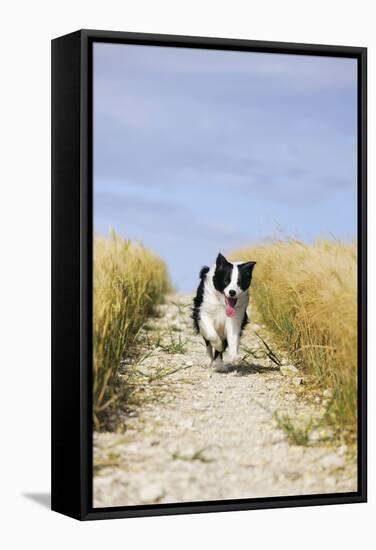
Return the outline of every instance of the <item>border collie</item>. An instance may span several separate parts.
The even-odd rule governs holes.
[[[207,355],[212,365],[218,370],[223,370],[223,352],[228,348],[230,362],[235,359],[238,353],[239,342],[242,330],[248,321],[246,312],[249,300],[248,292],[251,282],[253,269],[256,263],[252,261],[244,262],[230,262],[219,252],[215,263],[211,268],[204,266],[200,272],[200,281],[193,303],[193,312],[192,316],[197,333],[202,335],[206,345]]]

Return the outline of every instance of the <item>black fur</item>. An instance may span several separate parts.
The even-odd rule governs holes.
[[[248,289],[251,283],[253,269],[256,263],[251,261],[250,262],[246,262],[238,265],[238,286],[244,291]]]
[[[245,311],[241,326],[241,332],[243,331],[244,327],[248,324],[249,320],[247,314],[247,312]],[[241,333],[240,334],[241,336]]]
[[[200,308],[203,300],[204,286],[206,276],[210,269],[208,266],[204,266],[200,271],[199,278],[200,276],[200,281],[199,285],[197,289],[196,295],[193,301],[192,316],[194,322],[194,326],[198,335],[199,330]],[[205,339],[207,345],[209,344]]]
[[[231,280],[233,264],[229,263],[223,255],[219,253],[216,260],[216,269],[213,278],[213,282],[214,286],[219,292],[223,292],[223,291],[230,282]]]

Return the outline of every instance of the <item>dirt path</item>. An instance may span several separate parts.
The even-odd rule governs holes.
[[[266,348],[255,332],[260,333],[267,342],[273,341],[266,328],[250,322],[243,335],[239,362],[224,373],[215,372],[205,364],[205,350],[201,338],[193,334],[190,312],[191,297],[175,295],[161,309],[161,316],[153,320],[143,333],[146,345],[143,356],[137,365],[123,365],[124,377],[132,369],[137,371],[138,394],[142,403],[127,415],[125,433],[96,433],[94,441],[95,467],[94,492],[94,506],[110,506],[160,502],[161,503],[356,491],[356,461],[353,450],[344,444],[333,444],[331,431],[319,426],[328,396],[307,391],[302,375],[286,376],[265,354]]]

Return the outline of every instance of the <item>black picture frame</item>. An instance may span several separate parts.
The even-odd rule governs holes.
[[[178,514],[364,502],[367,498],[367,427],[366,302],[367,290],[366,267],[367,236],[366,232],[367,198],[367,49],[359,47],[272,42],[89,30],[81,30],[52,40],[52,510],[82,520]],[[356,58],[358,66],[358,339],[358,492],[347,493],[186,503],[162,504],[104,508],[92,508],[92,372],[92,224],[93,220],[92,203],[92,46],[93,42],[104,42],[196,48],[345,57]]]

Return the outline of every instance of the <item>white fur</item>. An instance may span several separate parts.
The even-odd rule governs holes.
[[[227,317],[225,311],[226,305],[224,295],[215,289],[213,282],[213,277],[216,268],[215,264],[211,267],[205,279],[203,300],[200,309],[200,315],[199,324],[200,332],[205,339],[209,341],[213,349],[218,351],[222,351],[222,340],[227,339],[228,345],[228,357],[229,361],[235,360],[238,354],[238,349],[243,318],[249,302],[249,297],[248,290],[244,291],[239,288],[237,283],[238,279],[238,270],[237,265],[244,262],[235,262],[230,283],[224,290],[224,294],[229,297],[229,290],[236,290],[237,302],[235,308],[235,313],[233,317]],[[222,362],[218,356],[213,362],[215,367],[219,369],[222,367]],[[211,357],[211,349],[208,345],[208,356]]]

